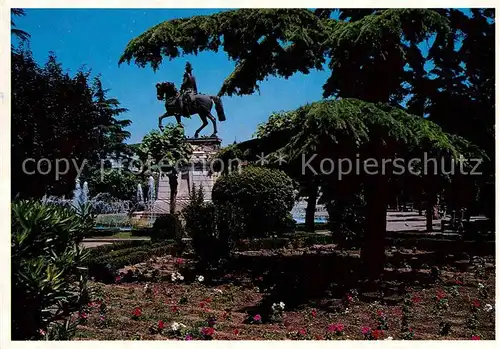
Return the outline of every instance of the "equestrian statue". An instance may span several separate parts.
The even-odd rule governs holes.
[[[157,95],[158,100],[165,100],[165,106],[166,112],[159,117],[159,128],[163,131],[162,120],[167,117],[175,116],[178,124],[182,126],[181,121],[181,117],[190,118],[191,115],[198,114],[203,124],[200,128],[196,130],[194,137],[198,138],[200,131],[208,125],[207,118],[211,120],[213,125],[213,133],[210,137],[216,137],[217,133],[217,127],[215,118],[211,113],[212,106],[215,104],[215,108],[219,121],[225,121],[226,119],[221,99],[217,96],[198,94],[196,80],[193,74],[191,64],[187,61],[180,91],[177,90],[174,83],[170,82],[156,83]]]

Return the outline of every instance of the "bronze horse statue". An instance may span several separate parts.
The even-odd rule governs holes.
[[[217,127],[215,117],[210,113],[214,103],[218,118],[221,122],[226,120],[221,99],[217,96],[198,94],[193,94],[190,103],[184,103],[184,110],[179,110],[177,98],[183,98],[183,97],[172,82],[156,83],[157,95],[158,100],[165,100],[165,105],[166,113],[165,113],[159,117],[159,126],[160,130],[163,130],[162,121],[165,118],[171,116],[175,116],[178,124],[181,125],[181,117],[184,115],[191,115],[198,114],[203,124],[195,133],[194,137],[198,138],[200,131],[208,125],[207,118],[211,120],[213,124],[213,133],[210,137],[216,137],[217,131]]]

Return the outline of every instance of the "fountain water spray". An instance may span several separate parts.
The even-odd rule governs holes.
[[[137,186],[137,199],[138,203],[144,203],[144,195],[142,187],[140,183]]]
[[[85,205],[86,204],[88,203],[89,199],[89,193],[88,184],[86,180],[83,185],[83,187],[81,197],[81,203]]]
[[[75,182],[75,188],[73,192],[73,199],[72,204],[75,209],[79,208],[81,202],[82,196],[82,191],[80,183],[80,180],[77,178]]]

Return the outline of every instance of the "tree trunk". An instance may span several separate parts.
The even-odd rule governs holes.
[[[428,232],[432,232],[433,230],[433,219],[437,196],[434,194],[428,194],[428,196],[426,202],[426,231]]]
[[[314,219],[316,207],[317,198],[318,194],[318,185],[313,182],[308,185],[307,189],[308,193],[307,206],[305,216],[305,230],[308,232],[315,232],[315,224]]]
[[[169,204],[170,208],[170,214],[175,214],[176,210],[176,200],[177,196],[178,184],[177,173],[175,173],[169,175],[170,196],[170,200]]]
[[[387,204],[386,178],[382,176],[372,176],[369,184],[365,186],[366,213],[364,225],[364,236],[361,251],[362,275],[372,280],[377,279],[383,272],[385,264],[385,244],[386,226]]]

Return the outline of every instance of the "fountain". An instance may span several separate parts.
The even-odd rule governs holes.
[[[156,195],[155,190],[155,182],[153,176],[150,176],[148,180],[148,207],[151,212],[153,209],[154,204]]]
[[[80,206],[82,195],[82,191],[80,183],[80,180],[77,178],[75,182],[75,188],[73,192],[73,197],[72,206],[76,209]]]
[[[86,204],[88,203],[89,199],[89,190],[87,181],[85,181],[83,185],[82,193],[81,194],[81,203],[85,205]]]
[[[140,183],[137,186],[137,202],[143,204],[144,202],[144,195],[142,187]]]

